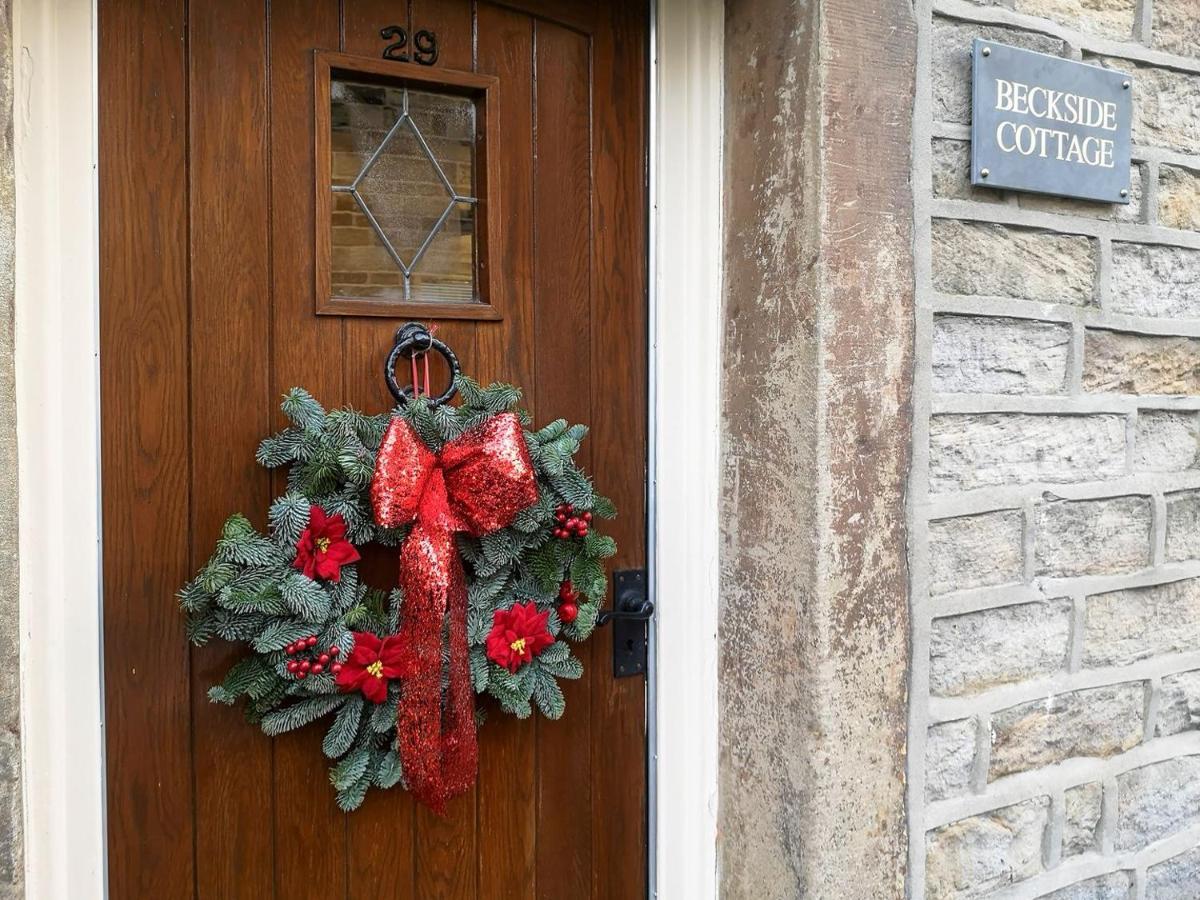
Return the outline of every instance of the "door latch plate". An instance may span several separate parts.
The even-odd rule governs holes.
[[[614,585],[614,606],[617,613],[611,617],[613,628],[613,678],[621,678],[643,675],[647,672],[648,632],[648,621],[653,609],[648,603],[645,570],[619,570],[613,573]]]

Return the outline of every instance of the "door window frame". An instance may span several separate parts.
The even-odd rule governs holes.
[[[25,885],[28,896],[59,898],[107,895],[101,578],[97,60],[95,0],[15,0],[13,7],[17,205],[16,322],[22,755]],[[650,78],[650,493],[648,509],[652,590],[657,607],[647,694],[650,897],[711,898],[717,895],[717,634],[720,462],[722,44],[724,11],[719,0],[653,0]]]

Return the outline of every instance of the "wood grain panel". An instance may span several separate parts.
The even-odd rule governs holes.
[[[193,890],[193,802],[190,736],[189,659],[182,620],[171,598],[189,574],[187,367],[188,347],[186,133],[186,59],[181,43],[185,15],[184,2],[130,2],[101,2],[98,12],[99,94],[100,305],[102,441],[103,570],[106,678],[107,794],[109,896],[115,899],[190,896]]]
[[[606,8],[609,27],[597,28],[593,51],[593,220],[592,385],[592,470],[597,483],[615,499],[620,515],[610,526],[620,548],[613,569],[645,567],[645,476],[631,461],[647,459],[646,359],[647,349],[647,246],[646,152],[647,129],[645,61],[630,49],[644,47],[648,24],[643,10],[628,4],[615,4]],[[604,738],[592,741],[593,867],[592,897],[616,899],[644,895],[646,874],[646,792],[630,790],[630,781],[645,777],[645,680],[611,677],[612,628],[605,628],[592,641],[593,664],[586,675],[592,686],[592,734]]]
[[[281,395],[292,386],[305,386],[328,409],[345,401],[342,360],[343,321],[321,319],[314,315],[314,199],[312,189],[315,166],[311,100],[313,48],[336,49],[339,41],[338,0],[272,0],[270,5],[271,281],[273,368],[270,395],[273,431],[286,423],[277,405]],[[304,896],[319,886],[341,896],[347,868],[346,816],[339,810],[328,787],[328,761],[321,751],[322,729],[315,726],[274,739],[275,767],[273,789],[276,897]],[[272,478],[273,493],[282,493],[285,481],[281,472]]]
[[[523,387],[526,403],[536,418],[533,334],[533,103],[533,22],[528,16],[484,3],[477,8],[477,64],[480,72],[499,76],[501,86],[500,135],[502,150],[500,178],[501,208],[512,212],[506,218],[502,244],[495,248],[494,259],[501,268],[503,321],[478,326],[478,378],[482,381],[505,380]],[[533,802],[514,802],[514,798],[535,798],[536,734],[532,723],[496,713],[480,731],[480,758],[478,788],[478,843],[479,897],[491,900],[516,900],[536,896],[536,808]]]
[[[589,38],[566,28],[538,21],[535,26],[535,69],[539,73],[535,105],[536,158],[534,179],[535,273],[534,321],[535,325],[536,404],[543,418],[566,418],[573,422],[589,422],[591,417],[591,271]],[[587,681],[565,683],[566,713],[559,722],[537,721],[537,896],[541,898],[588,897],[592,874],[592,815],[590,781],[590,691]],[[590,642],[575,649],[587,670],[593,659]],[[590,468],[590,439],[577,459],[586,468]]]
[[[254,462],[254,450],[270,424],[267,134],[261,126],[267,114],[265,18],[262,9],[236,0],[193,0],[189,5],[189,204],[191,280],[190,399],[191,423],[191,570],[197,570],[209,557],[227,515],[242,509],[259,528],[265,526],[265,510],[271,499],[268,473]],[[199,898],[257,898],[272,890],[271,746],[239,710],[207,702],[206,692],[244,652],[244,648],[218,641],[192,651],[193,745],[196,799],[196,888]]]

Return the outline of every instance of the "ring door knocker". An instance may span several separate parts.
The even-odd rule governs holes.
[[[450,373],[449,384],[441,394],[428,400],[434,407],[449,401],[457,392],[455,382],[461,371],[458,359],[448,345],[433,336],[424,325],[411,321],[397,330],[393,347],[388,355],[385,366],[385,377],[389,390],[399,405],[403,405],[415,396],[420,396],[417,367],[418,356],[424,359],[426,396],[428,393],[428,352],[435,351],[445,359]],[[409,359],[412,366],[412,384],[401,387],[396,378],[395,367],[401,357]]]

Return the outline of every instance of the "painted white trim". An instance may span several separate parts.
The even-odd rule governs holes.
[[[27,894],[47,900],[100,897],[106,894],[100,568],[97,137],[94,9],[92,0],[15,0],[16,91],[18,436],[20,449],[21,607]],[[720,476],[721,191],[723,6],[720,0],[657,0],[654,44],[651,371],[654,595],[658,606],[654,645],[656,676],[652,685],[652,821],[657,835],[651,891],[663,900],[716,898],[718,509]],[[662,514],[670,517],[670,528],[655,527]]]
[[[104,757],[101,648],[99,458],[97,147],[94,8],[91,0],[16,0],[14,5],[16,178],[17,184],[16,283],[16,363],[19,459],[20,589],[26,896],[50,900],[105,897]]]
[[[658,0],[654,33],[655,91],[652,103],[651,400],[654,594],[657,610],[654,649],[655,676],[651,701],[653,779],[652,818],[655,831],[652,891],[662,900],[706,900],[717,896],[717,803],[718,771],[717,638],[720,466],[720,358],[722,322],[722,107],[724,18],[721,0]]]

